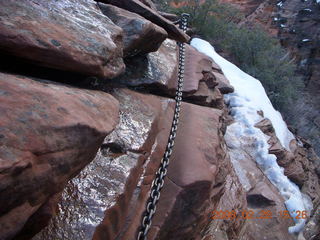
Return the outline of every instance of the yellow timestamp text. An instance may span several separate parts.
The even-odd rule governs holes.
[[[249,219],[266,220],[271,219],[274,217],[278,217],[284,219],[288,219],[292,218],[292,217],[290,213],[294,216],[293,218],[298,219],[304,219],[308,218],[307,213],[307,211],[301,211],[299,210],[292,212],[285,210],[274,213],[270,210],[259,210],[261,211],[245,210],[238,211],[232,210],[216,210],[212,211],[211,219],[216,220],[216,219],[221,220],[230,220],[241,219],[245,219],[249,220]]]

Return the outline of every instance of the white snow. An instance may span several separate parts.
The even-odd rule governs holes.
[[[234,65],[217,54],[212,46],[206,41],[196,38],[191,41],[191,45],[201,52],[212,58],[221,68],[224,74],[234,88],[235,92],[224,96],[231,109],[231,114],[236,121],[227,128],[227,135],[229,135],[229,139],[236,139],[237,143],[233,143],[233,148],[241,147],[245,149],[258,164],[260,168],[268,178],[277,188],[285,200],[285,204],[296,224],[288,229],[292,233],[300,232],[303,228],[305,224],[306,219],[295,219],[296,211],[308,211],[312,209],[312,204],[308,198],[300,192],[298,186],[291,182],[284,174],[284,170],[278,165],[276,156],[268,153],[269,145],[267,141],[270,138],[254,125],[264,118],[257,113],[262,110],[266,118],[270,119],[275,130],[277,136],[284,147],[290,151],[289,146],[290,141],[294,139],[293,134],[288,129],[279,112],[274,109],[261,83],[256,79],[247,74]]]
[[[247,74],[233,64],[229,62],[216,53],[213,47],[207,42],[198,38],[194,38],[191,43],[191,45],[201,52],[207,55],[213,59],[221,68],[224,74],[231,84],[235,89],[235,93],[232,95],[236,95],[239,97],[234,104],[236,104],[240,107],[249,102],[250,108],[257,111],[262,110],[264,114],[264,116],[270,120],[281,143],[287,150],[290,150],[289,145],[291,140],[295,139],[294,138],[293,134],[289,131],[285,122],[284,122],[280,113],[274,109],[261,83],[256,79]],[[230,100],[234,102],[236,100]]]
[[[279,7],[282,7],[283,6],[283,2],[281,2],[277,3],[278,8]]]
[[[313,11],[309,8],[306,8],[302,10],[310,13]],[[320,0],[318,0],[318,1],[319,1]]]

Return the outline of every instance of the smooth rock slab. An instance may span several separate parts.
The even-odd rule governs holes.
[[[222,118],[222,111],[186,103],[182,103],[181,119],[167,178],[161,195],[158,207],[148,239],[197,239],[201,232],[209,222],[209,213],[218,204],[230,164],[226,159],[226,155],[224,151],[222,134],[220,130]],[[131,166],[130,174],[123,183],[122,193],[118,195],[116,202],[112,207],[107,209],[105,217],[101,224],[97,227],[93,240],[108,239],[136,239],[137,231],[149,192],[150,185],[156,172],[165,149],[170,128],[174,105],[172,100],[151,95],[141,94],[127,90],[116,90],[114,96],[119,99],[122,119],[116,130],[106,138],[104,145],[111,151],[115,151],[125,159],[131,151],[141,155],[137,160],[135,166]]]
[[[92,239],[95,229],[102,221],[106,217],[108,222],[112,221],[112,225],[108,223],[102,229],[108,229],[104,239],[113,239],[119,230],[124,227],[127,216],[130,217],[129,212],[135,209],[130,209],[130,202],[135,202],[135,196],[139,190],[141,183],[140,177],[147,168],[150,169],[150,155],[155,155],[151,165],[156,167],[161,159],[162,149],[155,152],[159,145],[155,140],[160,141],[159,134],[164,136],[160,146],[163,148],[168,131],[161,126],[170,126],[170,116],[173,102],[167,99],[149,95],[140,94],[132,91],[120,89],[115,89],[113,95],[120,101],[120,121],[113,132],[106,137],[95,159],[75,178],[69,183],[64,191],[62,200],[60,207],[58,216],[53,219],[48,227],[38,234],[35,239],[43,240],[44,239],[49,240],[64,239],[69,240],[78,239],[87,240]]]
[[[0,2],[0,50],[13,55],[19,57],[29,60],[33,63],[44,66],[61,70],[75,72],[87,75],[92,75],[107,78],[112,78],[123,72],[125,67],[122,58],[123,54],[122,43],[122,30],[114,24],[110,19],[103,15],[94,1],[88,0],[58,0],[60,1],[25,0],[21,1],[9,0]]]
[[[112,131],[117,124],[119,116],[118,101],[110,95],[102,92],[77,89],[44,81],[40,82],[24,77],[0,73],[0,194],[0,240],[10,239],[19,233],[22,228],[26,226],[20,239],[26,239],[46,224],[42,222],[41,214],[42,210],[46,211],[47,207],[42,208],[58,193],[62,191],[67,182],[92,160],[106,135]],[[28,223],[30,216],[39,216],[31,220],[32,224]]]

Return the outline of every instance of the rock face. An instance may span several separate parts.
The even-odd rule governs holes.
[[[216,208],[212,212],[212,217],[220,215],[216,214],[220,211],[230,211],[234,210],[237,214],[237,215],[241,215],[242,211],[247,208],[246,194],[235,172],[234,168],[231,163],[231,167],[228,170],[228,175],[225,181],[225,188],[220,200]],[[204,233],[204,239],[208,240],[223,239],[240,239],[239,237],[244,228],[246,221],[244,218],[239,218],[231,220],[227,220],[223,218],[219,219],[212,219],[207,229]]]
[[[135,239],[137,231],[153,177],[158,167],[166,145],[175,101],[166,98],[138,93],[127,89],[114,89],[112,94],[120,101],[120,121],[115,130],[106,137],[95,160],[85,168],[83,172],[70,183],[64,194],[64,204],[60,206],[65,214],[55,219],[51,225],[33,239],[57,239],[60,235],[67,239],[79,238],[84,239],[118,239]],[[158,225],[152,228],[149,235],[149,239],[199,239],[201,232],[210,221],[210,212],[215,208],[224,192],[228,195],[224,183],[230,169],[230,162],[226,153],[222,133],[223,124],[222,111],[186,103],[182,103],[182,117],[169,171],[154,220]],[[82,196],[78,199],[70,196],[70,191],[75,196]],[[93,231],[100,221],[103,221],[96,229],[93,236]],[[80,210],[76,210],[78,205],[82,206]],[[88,192],[94,194],[94,199]],[[171,228],[174,222],[175,228]],[[62,218],[67,216],[67,220]]]
[[[223,147],[222,135],[219,129],[221,125],[221,111],[184,103],[182,107],[182,116],[170,167],[155,217],[156,227],[152,227],[148,239],[198,239],[201,231],[209,222],[209,214],[217,203],[224,188],[224,181],[228,171],[228,161],[223,160],[226,156]],[[136,160],[127,171],[129,175],[121,180],[123,188],[118,196],[116,204],[108,210],[102,224],[98,226],[93,239],[135,239],[138,228],[148,195],[151,182],[159,164],[166,145],[174,105],[172,101],[150,95],[144,95],[125,90],[116,90],[115,95],[120,101],[122,120],[113,134],[107,138],[104,145],[107,150],[107,156],[112,155],[116,145],[118,158],[125,159],[132,159],[132,153],[136,154]],[[218,128],[211,128],[212,124]]]
[[[183,42],[187,42],[190,38],[181,30],[170,21],[162,16],[156,11],[152,9],[140,1],[138,0],[97,0],[95,1],[111,4],[127,10],[138,14],[165,29],[168,33],[169,37],[177,41]]]
[[[285,27],[280,28],[278,36],[282,44],[293,53],[296,58],[299,72],[303,77],[305,83],[305,87],[302,92],[301,97],[294,107],[292,112],[288,117],[293,126],[298,129],[298,134],[310,140],[319,156],[320,153],[319,141],[320,129],[320,93],[320,38],[320,4],[313,1],[301,1],[295,0],[284,2],[282,8],[275,12],[275,16],[283,19]]]
[[[23,227],[33,215],[39,214],[39,209],[43,208],[54,195],[62,191],[68,180],[73,177],[92,160],[105,136],[112,131],[118,121],[118,101],[108,94],[100,92],[93,92],[67,87],[46,82],[41,82],[22,77],[0,73],[0,94],[1,104],[0,109],[1,113],[0,128],[0,179],[0,203],[1,207],[0,214],[0,233],[1,239],[10,239],[18,233]],[[26,228],[25,234],[30,234]]]
[[[17,70],[10,60],[0,70],[0,240],[54,240],[59,239],[70,240],[135,239],[152,183],[166,146],[174,109],[174,95],[177,83],[178,53],[176,41],[163,39],[167,37],[186,42],[189,38],[164,16],[171,18],[175,16],[157,12],[151,0],[104,0],[105,5],[91,0],[73,0],[47,1],[33,0],[17,1],[9,0],[0,3],[0,52],[17,60],[32,61],[33,71]],[[223,101],[223,95],[234,91],[216,63],[190,46],[186,46],[185,79],[181,117],[171,161],[148,239],[184,239],[195,240],[238,239],[245,240],[258,239],[296,239],[286,231],[292,223],[291,219],[284,220],[275,215],[272,219],[260,220],[215,218],[217,211],[234,211],[240,214],[245,211],[261,212],[266,211],[278,212],[284,210],[284,200],[266,178],[246,151],[237,147],[238,139],[231,139],[226,126],[232,120]],[[291,144],[292,153],[281,148],[268,119],[256,125],[270,136],[270,153],[276,154],[287,175],[301,187],[303,192],[310,196],[315,207],[303,236],[318,236],[319,186],[320,165],[309,143],[303,139]],[[79,75],[94,80],[90,90],[82,89],[88,86],[77,81]],[[73,86],[62,84],[67,76],[71,76]],[[39,66],[48,66],[46,77],[36,71],[46,71]],[[255,147],[249,139],[245,143],[250,149]]]
[[[123,29],[124,33],[124,57],[130,56],[131,57],[138,54],[142,55],[147,53],[157,51],[161,44],[167,37],[167,32],[162,28],[152,23],[139,15],[125,10],[112,5],[106,4],[98,4],[103,13],[107,16],[117,25]]]
[[[10,0],[0,2],[0,14],[1,18],[0,31],[0,50],[16,56],[27,59],[36,64],[56,69],[81,73],[87,75],[92,75],[107,78],[112,78],[123,72],[125,67],[122,58],[122,31],[108,18],[102,14],[93,1],[89,0],[38,1],[33,0],[19,1]]]
[[[126,61],[127,68],[125,73],[119,77],[114,79],[114,83],[120,83],[126,86],[133,87],[140,89],[146,89],[152,93],[165,95],[173,97],[175,93],[177,84],[178,50],[176,43],[171,40],[166,40],[161,46],[157,52],[151,53],[143,57],[128,59]],[[223,109],[223,98],[221,93],[228,93],[233,92],[233,88],[223,74],[220,68],[209,58],[203,54],[198,52],[192,46],[186,45],[185,77],[184,75],[185,82],[183,87],[184,99],[189,102],[195,103],[200,105],[213,107]]]

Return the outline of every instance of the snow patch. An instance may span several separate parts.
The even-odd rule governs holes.
[[[236,121],[227,128],[226,140],[229,147],[245,149],[248,154],[257,162],[260,168],[268,178],[277,188],[285,200],[285,204],[295,223],[294,226],[289,227],[289,232],[294,233],[301,232],[304,227],[306,219],[295,219],[297,211],[311,211],[313,202],[300,192],[299,187],[288,179],[284,174],[284,169],[278,165],[276,156],[269,153],[268,136],[264,133],[254,125],[264,118],[258,114],[258,111],[263,111],[265,117],[271,121],[277,136],[284,147],[290,151],[289,147],[290,141],[294,139],[293,135],[288,129],[279,112],[274,109],[260,81],[247,74],[234,65],[217,54],[212,46],[206,41],[196,38],[191,41],[191,45],[201,52],[209,56],[220,66],[224,74],[234,88],[235,92],[224,96],[231,109],[231,114]],[[246,179],[242,178],[245,183]]]
[[[239,98],[231,100],[232,107],[234,107],[249,103],[249,108],[253,111],[258,111],[263,110],[264,116],[270,120],[275,130],[275,132],[281,143],[286,149],[290,151],[289,145],[291,140],[295,139],[292,133],[288,129],[286,123],[284,122],[280,113],[274,109],[262,85],[258,80],[247,74],[237,67],[223,58],[215,52],[214,48],[206,41],[196,38],[194,38],[190,44],[200,52],[201,52],[207,55],[213,59],[221,68],[224,74],[231,84],[235,89],[235,92],[231,95]]]

